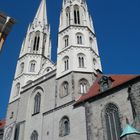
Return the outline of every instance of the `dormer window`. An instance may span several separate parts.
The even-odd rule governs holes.
[[[111,87],[112,81],[113,81],[111,77],[103,76],[102,77],[99,82],[100,86],[100,91],[103,92],[107,90]]]

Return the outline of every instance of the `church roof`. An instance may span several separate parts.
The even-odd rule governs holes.
[[[140,134],[140,132],[139,132],[134,128],[130,125],[128,123],[127,125],[123,131],[123,132],[120,137],[123,137],[127,135],[134,134]]]
[[[86,94],[82,96],[77,100],[76,104],[80,104],[79,103],[87,100],[92,98],[93,97],[97,96],[105,92],[105,91],[101,92],[100,90],[100,86],[99,82],[102,76],[108,76],[111,80],[112,78],[112,83],[110,88],[107,90],[106,91],[107,91],[120,86],[121,85],[127,82],[136,78],[137,77],[139,76],[137,75],[107,75],[99,74],[98,73],[97,78],[96,80],[87,93],[88,94]]]
[[[0,120],[0,129],[3,129],[5,125],[6,121],[4,120]]]

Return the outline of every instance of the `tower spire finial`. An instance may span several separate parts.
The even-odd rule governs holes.
[[[41,0],[41,2],[36,14],[34,19],[33,23],[38,23],[42,25],[47,25],[48,24],[47,17],[46,3],[46,0]]]

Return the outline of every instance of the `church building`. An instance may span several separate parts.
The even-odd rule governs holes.
[[[13,82],[7,111],[6,122],[4,133],[4,140],[122,140],[140,140],[140,130],[140,77],[137,75],[105,75],[101,73],[102,69],[95,32],[92,19],[88,11],[88,7],[85,0],[63,0],[62,7],[60,15],[60,19],[58,35],[57,58],[56,65],[51,59],[51,49],[50,26],[47,19],[47,15],[46,0],[42,0],[33,21],[29,26],[25,37],[22,44]]]

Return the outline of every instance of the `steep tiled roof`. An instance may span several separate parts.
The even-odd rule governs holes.
[[[5,125],[6,121],[4,120],[0,120],[0,129],[3,129]]]
[[[94,83],[89,90],[88,93],[82,96],[77,100],[76,104],[82,102],[98,95],[101,94],[100,90],[100,86],[98,82],[99,82],[99,81],[103,75],[101,74],[100,73],[97,77],[96,81]],[[139,76],[137,75],[104,75],[110,77],[113,81],[110,89],[109,90],[121,85],[131,80],[136,78],[137,77]]]

